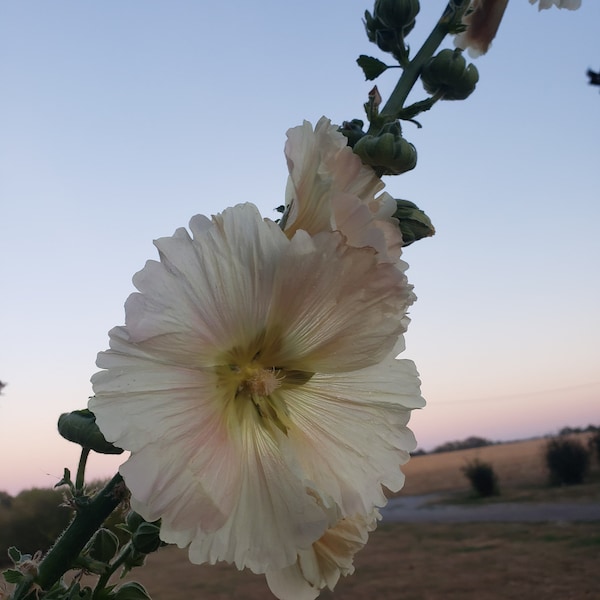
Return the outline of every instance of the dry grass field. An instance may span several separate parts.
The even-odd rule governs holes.
[[[325,590],[320,597],[324,600],[575,600],[600,598],[600,522],[524,524],[515,523],[423,524],[400,523],[384,524],[372,534],[368,546],[355,557],[356,574],[340,581],[334,593]],[[575,486],[562,493],[547,489],[543,457],[544,439],[492,446],[480,449],[415,457],[406,467],[407,483],[403,493],[412,494],[467,491],[468,485],[460,470],[467,460],[478,458],[492,463],[499,476],[503,492],[511,497],[534,490],[538,501],[548,496],[550,501],[573,500],[580,496],[587,501],[600,501],[599,467],[595,464],[591,484]],[[273,600],[263,577],[247,572],[240,572],[228,565],[196,566],[189,564],[185,551],[168,547],[149,557],[147,566],[132,573],[134,579],[144,584],[155,600]]]
[[[325,590],[320,597],[324,600],[563,600],[598,599],[600,586],[599,558],[600,554],[600,523],[587,524],[466,524],[432,525],[401,524],[385,525],[373,533],[367,547],[356,556],[356,574],[339,581],[334,593]],[[165,548],[149,557],[147,566],[133,573],[134,578],[144,584],[154,600],[274,600],[263,578],[247,571],[239,572],[229,565],[195,566],[189,564],[185,552],[174,548]]]
[[[493,445],[485,447],[437,454],[431,454],[413,457],[403,468],[407,480],[401,494],[406,495],[426,494],[436,492],[453,492],[469,490],[469,483],[461,471],[461,467],[475,458],[491,464],[499,479],[501,489],[507,491],[545,487],[548,475],[545,464],[544,451],[547,442],[544,438]],[[586,443],[591,434],[578,434],[571,437]],[[594,463],[595,471],[599,468]]]

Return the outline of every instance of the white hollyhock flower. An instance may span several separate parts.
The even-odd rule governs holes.
[[[581,4],[581,0],[539,0],[538,10],[549,9],[553,6],[560,8],[565,8],[569,10],[575,10],[580,8]],[[531,4],[535,4],[538,0],[529,0]]]
[[[126,301],[126,324],[110,331],[110,350],[99,354],[97,364],[102,370],[92,378],[95,396],[89,405],[105,438],[132,453],[120,470],[132,494],[132,507],[148,520],[162,518],[161,539],[188,548],[192,563],[227,561],[256,572],[275,571],[295,564],[300,553],[310,550],[332,525],[326,506],[336,506],[340,518],[369,513],[386,502],[381,485],[396,491],[403,483],[399,468],[416,444],[407,424],[412,409],[424,406],[414,363],[394,358],[401,349],[406,310],[414,298],[403,272],[393,264],[380,261],[374,249],[349,247],[340,233],[327,231],[311,236],[299,229],[290,239],[274,222],[263,220],[253,205],[231,207],[211,220],[198,215],[190,221],[191,237],[184,228],[156,242],[161,262],[151,261],[133,278],[138,291]]]
[[[364,547],[368,539],[368,533],[376,528],[376,522],[380,515],[375,509],[368,517],[358,515],[340,520],[325,532],[322,537],[307,550],[299,551],[296,563],[279,571],[266,571],[267,582],[274,595],[281,600],[314,600],[325,586],[333,590],[340,577],[350,575],[354,572],[353,559],[355,554]]]
[[[392,217],[396,209],[395,200],[387,193],[378,194],[385,185],[371,168],[365,165],[347,144],[347,139],[329,119],[322,117],[314,127],[307,121],[301,126],[290,129],[287,133],[288,138],[285,149],[290,174],[286,191],[286,205],[289,209],[284,228],[290,237],[300,228],[312,235],[324,231],[340,231],[346,238],[348,244],[357,247],[369,246],[376,249],[380,260],[395,262],[400,256],[402,239],[397,220]]]

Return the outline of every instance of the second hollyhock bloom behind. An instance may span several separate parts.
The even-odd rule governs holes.
[[[348,244],[354,247],[371,247],[377,251],[379,260],[396,262],[401,254],[402,240],[397,221],[392,216],[396,210],[396,202],[388,193],[380,193],[385,185],[371,168],[365,165],[347,144],[347,138],[324,116],[314,127],[306,120],[303,125],[289,130],[285,151],[290,173],[286,191],[286,207],[288,211],[284,229],[289,236],[301,229],[312,235],[324,231],[340,231],[345,237]]]

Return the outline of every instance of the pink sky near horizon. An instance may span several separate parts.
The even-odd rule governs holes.
[[[600,426],[600,418],[595,419],[600,391],[600,381],[572,387],[503,396],[457,399],[444,402],[436,402],[432,391],[426,409],[414,411],[410,425],[417,437],[418,447],[430,451],[444,442],[464,439],[471,436],[478,436],[495,441],[505,442],[557,434],[563,426],[584,428],[590,425]],[[33,487],[53,487],[62,477],[64,467],[69,468],[74,478],[80,453],[77,446],[61,438],[56,434],[56,441],[51,454],[45,453],[43,447],[29,444],[26,454],[15,455],[3,463],[0,489],[14,495],[23,490]],[[111,477],[126,458],[128,453],[119,456],[99,455],[91,452],[87,469],[87,481]],[[452,421],[455,411],[468,411],[471,417],[448,430],[443,425]],[[536,410],[539,418],[534,426],[521,417],[525,407]],[[46,438],[47,434],[40,426],[39,438]],[[568,404],[568,419],[565,420],[564,404]],[[493,422],[487,418],[490,413],[494,415]],[[498,405],[502,405],[502,410],[498,410]]]

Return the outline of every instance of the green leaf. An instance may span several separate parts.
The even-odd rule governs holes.
[[[2,573],[7,583],[15,584],[18,583],[25,577],[23,573],[16,569],[7,569]]]
[[[390,67],[384,63],[376,58],[364,55],[360,55],[356,61],[363,71],[367,80],[374,80],[386,70]]]
[[[22,557],[21,553],[16,547],[12,546],[8,548],[8,555],[12,561],[12,562],[16,564],[20,562]]]
[[[114,596],[115,600],[152,600],[148,593],[142,585],[136,582],[127,582],[119,588]]]

